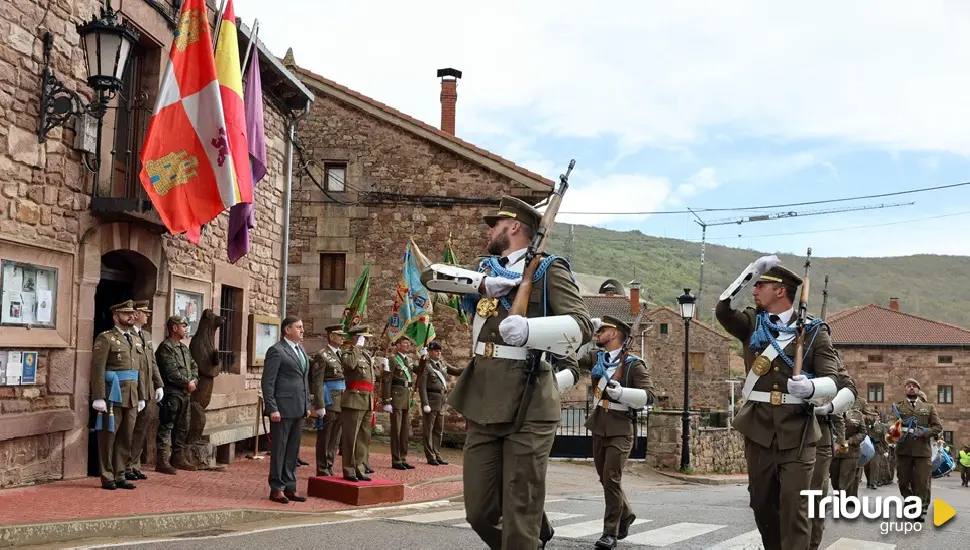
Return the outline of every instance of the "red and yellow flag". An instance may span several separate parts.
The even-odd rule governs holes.
[[[235,203],[252,203],[253,189],[249,156],[246,118],[236,20],[234,12],[233,0],[227,0],[223,17],[221,21],[215,53],[215,60],[219,83],[233,166]]]
[[[234,160],[230,147],[230,138],[224,114],[220,84],[217,74],[207,16],[206,0],[186,0],[183,5],[153,114],[149,123],[140,157],[142,162],[140,180],[162,220],[172,234],[187,232],[190,241],[199,244],[199,228],[239,201],[233,173]]]

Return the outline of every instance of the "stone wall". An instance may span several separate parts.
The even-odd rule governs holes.
[[[691,464],[695,473],[724,474],[746,473],[746,463],[744,455],[744,440],[740,432],[729,428],[714,428],[702,426],[705,422],[702,415],[691,411],[689,420],[691,431],[689,441],[691,456]],[[649,414],[647,453],[647,464],[658,469],[679,469],[681,464],[683,424],[682,411],[654,411]]]
[[[954,443],[957,449],[970,442],[970,410],[966,405],[970,392],[970,379],[965,375],[970,362],[970,350],[955,348],[917,348],[836,346],[843,358],[844,363],[861,396],[869,400],[870,405],[886,415],[892,415],[892,404],[904,399],[903,382],[908,378],[913,378],[920,382],[922,391],[936,408],[945,431],[952,431]],[[939,403],[939,386],[952,386],[952,403]],[[882,401],[869,399],[869,385],[882,384]],[[940,356],[952,357],[952,363],[939,363]]]

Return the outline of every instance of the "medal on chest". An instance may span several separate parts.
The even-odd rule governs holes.
[[[481,298],[477,305],[477,314],[483,318],[487,318],[497,314],[498,300],[497,298]]]

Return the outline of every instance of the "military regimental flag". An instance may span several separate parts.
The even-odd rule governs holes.
[[[344,331],[348,331],[352,327],[360,324],[366,316],[366,304],[368,296],[369,286],[369,273],[370,265],[367,265],[357,282],[353,292],[345,308],[341,322]]]
[[[435,338],[435,332],[431,320],[433,310],[431,294],[420,280],[421,270],[431,264],[421,252],[413,240],[409,239],[405,253],[402,275],[397,288],[395,300],[387,328],[390,341],[393,343],[406,333],[420,349]]]
[[[467,314],[461,307],[461,297],[457,295],[453,295],[449,296],[441,293],[435,293],[435,304],[454,310],[456,312],[459,322],[464,325],[468,325],[469,321]],[[445,264],[458,266],[459,262],[458,258],[453,249],[450,234],[446,243],[443,256],[443,260]]]
[[[233,172],[234,164],[229,134],[224,113],[221,88],[216,68],[205,0],[186,0],[183,4],[153,114],[149,122],[141,155],[142,167],[140,179],[161,219],[172,234],[187,232],[187,238],[196,244],[200,241],[199,228],[241,200]],[[242,158],[247,159],[245,147]]]

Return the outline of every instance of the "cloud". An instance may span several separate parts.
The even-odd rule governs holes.
[[[706,167],[690,177],[687,183],[682,184],[677,187],[677,193],[679,197],[686,198],[692,198],[706,191],[714,190],[720,186],[720,182],[715,179],[715,170],[710,167]]]
[[[883,2],[877,10],[868,5],[825,1],[810,4],[755,2],[646,2],[617,0],[605,11],[599,4],[573,0],[521,3],[509,0],[467,4],[433,0],[415,5],[384,0],[320,4],[309,0],[271,3],[260,0],[237,0],[237,12],[247,21],[260,17],[262,38],[280,57],[292,45],[299,64],[437,126],[439,119],[437,68],[453,66],[466,72],[459,84],[457,132],[507,132],[508,126],[496,123],[497,113],[512,112],[536,134],[561,137],[614,138],[620,154],[631,154],[643,148],[706,143],[725,133],[736,138],[833,140],[855,146],[970,154],[970,103],[964,98],[970,75],[959,70],[970,47],[970,33],[959,32],[970,25],[970,4],[954,1],[930,3]],[[360,21],[367,21],[367,36],[360,35]]]
[[[570,177],[571,181],[589,181],[589,183],[570,185],[563,199],[556,221],[562,223],[602,226],[614,222],[628,222],[647,220],[648,215],[636,216],[617,215],[612,212],[627,212],[634,208],[638,211],[649,211],[657,209],[667,200],[671,192],[671,183],[665,178],[640,175],[616,174],[599,177],[576,170]],[[568,214],[568,212],[585,212],[598,214]]]

